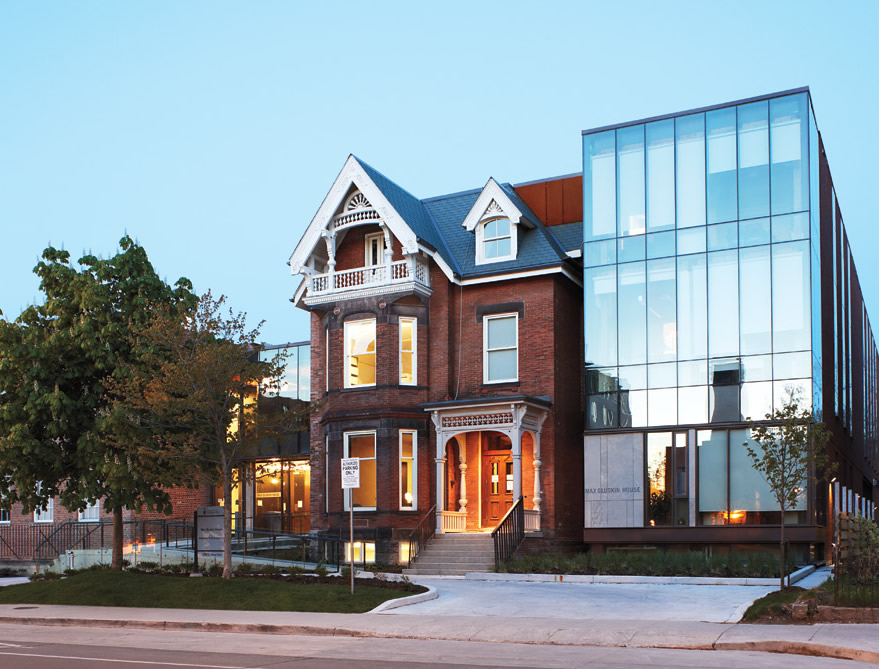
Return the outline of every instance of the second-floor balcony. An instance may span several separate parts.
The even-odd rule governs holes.
[[[350,299],[392,292],[403,292],[414,291],[429,295],[431,291],[428,265],[415,257],[385,265],[381,265],[309,275],[307,279],[308,287],[304,300],[306,304],[313,305],[341,299]]]

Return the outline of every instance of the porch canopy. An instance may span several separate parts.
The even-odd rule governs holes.
[[[530,435],[533,459],[530,464],[533,472],[533,494],[530,501],[531,508],[526,510],[526,529],[533,531],[540,530],[540,513],[542,498],[541,471],[541,430],[552,402],[549,396],[510,395],[428,403],[421,407],[430,414],[436,433],[436,488],[437,532],[466,531],[467,521],[467,468],[466,448],[459,451],[459,474],[458,500],[446,499],[445,475],[447,464],[447,445],[452,438],[469,432],[496,432],[507,436],[511,441],[512,475],[512,500],[517,500],[523,493],[523,436]],[[447,504],[458,504],[457,511],[446,511]]]

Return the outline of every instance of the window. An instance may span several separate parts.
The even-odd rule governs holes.
[[[417,318],[401,318],[399,320],[399,339],[400,357],[399,362],[400,376],[399,383],[402,385],[415,385],[417,381]]]
[[[417,451],[416,430],[400,430],[400,510],[417,510]]]
[[[355,541],[353,544],[353,562],[364,564],[375,564],[375,542],[365,542]],[[344,546],[345,554],[345,562],[352,561],[351,549],[352,545],[350,542],[345,542]]]
[[[78,522],[99,522],[100,518],[100,502],[96,502],[88,505],[85,510],[79,511]]]
[[[512,228],[510,218],[496,218],[488,220],[483,223],[483,258],[486,262],[513,258],[512,233]]]
[[[10,510],[0,509],[0,523],[10,523]]]
[[[345,355],[345,387],[372,386],[376,384],[376,354],[375,350],[376,338],[376,319],[353,321],[344,323]]]
[[[54,515],[53,511],[54,503],[54,499],[50,498],[46,509],[36,509],[34,512],[34,523],[50,523],[54,522]]]
[[[383,257],[384,245],[384,233],[374,233],[365,235],[365,267],[374,267],[382,265],[384,261]]]
[[[486,316],[483,321],[484,349],[484,383],[510,382],[518,380],[517,314],[505,314],[494,316]]]
[[[352,458],[356,457],[360,459],[360,488],[350,489],[354,511],[375,510],[376,506],[376,489],[377,491],[375,432],[366,433],[345,433],[345,458]],[[345,495],[345,510],[349,510],[348,501],[348,495]]]

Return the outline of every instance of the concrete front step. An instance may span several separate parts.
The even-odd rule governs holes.
[[[404,570],[403,574],[420,575],[463,575],[469,572],[493,572],[495,567],[494,556],[494,542],[489,534],[457,534],[453,533],[436,535],[417,558],[411,568]]]
[[[465,569],[461,568],[453,568],[447,567],[439,569],[426,568],[409,568],[403,570],[403,574],[409,576],[463,576],[468,573],[479,572],[493,572],[494,568],[494,562],[489,567],[481,567],[477,565]]]

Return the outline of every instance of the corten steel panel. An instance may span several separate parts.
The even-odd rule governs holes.
[[[563,222],[568,223],[579,222],[583,220],[583,189],[582,176],[562,180],[563,192],[563,201],[564,207]]]
[[[532,211],[546,224],[547,218],[546,213],[547,209],[546,204],[546,192],[545,183],[543,182],[526,186],[515,187],[515,191],[525,202]]]
[[[547,209],[545,221],[547,225],[557,225],[564,222],[563,213],[564,209],[563,204],[563,181],[551,181],[546,183],[546,201]]]

